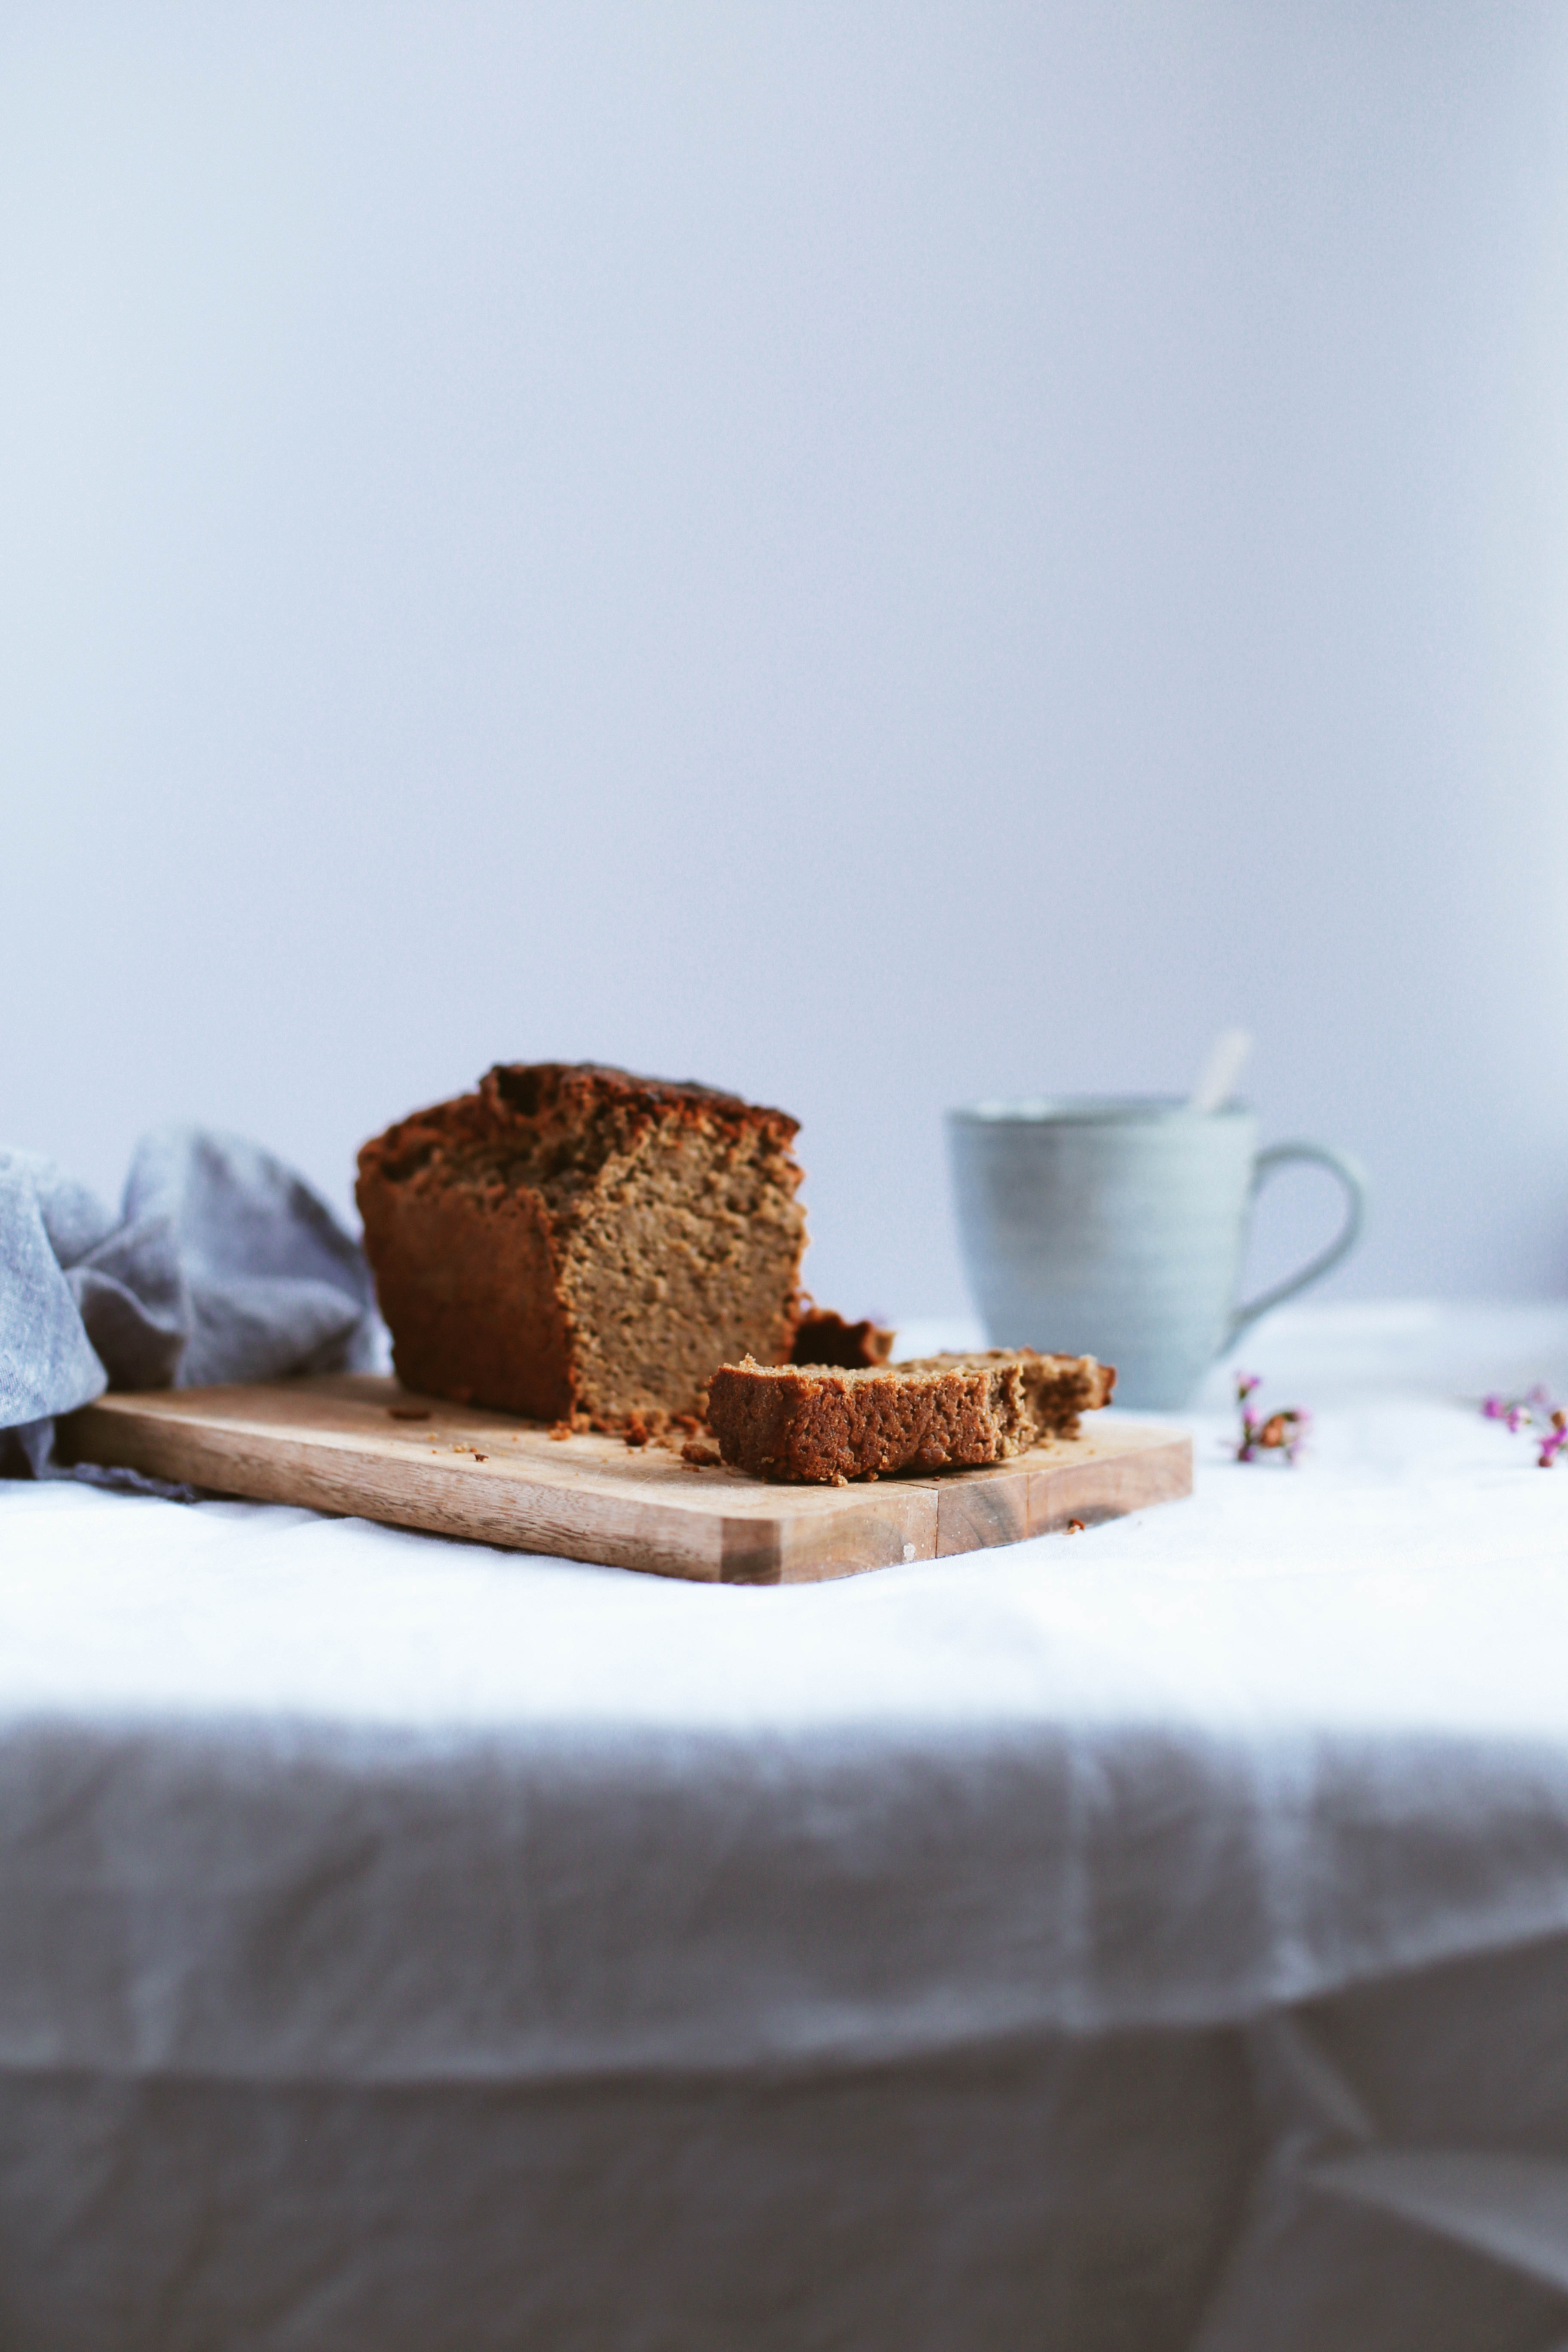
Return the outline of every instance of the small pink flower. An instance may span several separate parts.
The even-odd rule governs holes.
[[[1552,1468],[1559,1454],[1568,1447],[1568,1409],[1554,1404],[1549,1388],[1539,1382],[1521,1398],[1511,1400],[1490,1394],[1482,1401],[1481,1411],[1484,1417],[1502,1420],[1511,1434],[1529,1429],[1537,1436],[1537,1467]]]
[[[1240,1430],[1236,1458],[1241,1462],[1253,1462],[1271,1456],[1283,1459],[1293,1465],[1308,1436],[1311,1416],[1305,1409],[1290,1409],[1269,1413],[1255,1412],[1246,1401],[1263,1385],[1258,1375],[1237,1374],[1236,1391],[1240,1414]]]

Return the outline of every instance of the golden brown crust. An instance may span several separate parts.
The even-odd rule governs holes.
[[[393,1336],[395,1366],[405,1387],[422,1394],[492,1406],[547,1422],[571,1418],[575,1405],[568,1326],[555,1284],[551,1220],[538,1195],[499,1186],[479,1194],[425,1171],[412,1182],[391,1181],[363,1163],[357,1195],[382,1314]]]
[[[710,1385],[709,1423],[727,1464],[772,1480],[831,1483],[994,1462],[1026,1451],[1049,1434],[1076,1434],[1079,1413],[1109,1402],[1115,1372],[1091,1360],[997,1350],[981,1356],[931,1359],[882,1370],[769,1368],[754,1363],[721,1366]]]
[[[548,1166],[550,1141],[560,1150],[574,1138],[605,1130],[624,1136],[659,1122],[769,1135],[786,1150],[798,1132],[798,1122],[786,1114],[692,1082],[645,1078],[602,1065],[497,1065],[489,1069],[476,1091],[409,1114],[362,1147],[358,1168],[391,1181],[406,1181],[433,1164],[512,1147],[540,1155]]]

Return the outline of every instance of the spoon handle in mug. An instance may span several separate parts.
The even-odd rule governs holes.
[[[1340,1179],[1346,1194],[1345,1217],[1340,1231],[1330,1245],[1292,1276],[1233,1311],[1218,1352],[1222,1356],[1241,1334],[1266,1313],[1325,1276],[1347,1255],[1360,1235],[1365,1210],[1366,1184],[1364,1171],[1352,1156],[1315,1143],[1296,1141],[1277,1144],[1260,1152],[1255,1160],[1252,1191],[1254,1200],[1269,1173],[1290,1162],[1309,1162],[1324,1167]]]

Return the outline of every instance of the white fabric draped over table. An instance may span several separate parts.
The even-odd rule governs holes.
[[[812,1588],[689,1586],[258,1506],[163,1503],[58,1484],[0,1486],[0,2341],[7,2346],[582,2352],[956,2352],[1024,2346],[1533,2352],[1568,2341],[1568,1478],[1476,1410],[1483,1388],[1568,1381],[1568,1310],[1394,1307],[1281,1314],[1248,1343],[1269,1404],[1312,1407],[1315,1442],[1298,1469],[1232,1461],[1223,1380],[1198,1417],[1196,1497],[1094,1530]]]

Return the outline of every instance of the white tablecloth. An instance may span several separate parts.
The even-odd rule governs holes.
[[[1235,1463],[1222,1382],[1198,1415],[1196,1497],[1079,1534],[804,1589],[700,1588],[241,1503],[184,1507],[60,1486],[0,1487],[0,2343],[9,2347],[266,2347],[266,2352],[957,2352],[1026,2346],[1531,2352],[1568,2341],[1568,1476],[1476,1410],[1484,1387],[1568,1381],[1568,1310],[1388,1307],[1281,1314],[1250,1343],[1271,1402],[1313,1408],[1315,1442],[1298,1469]]]

